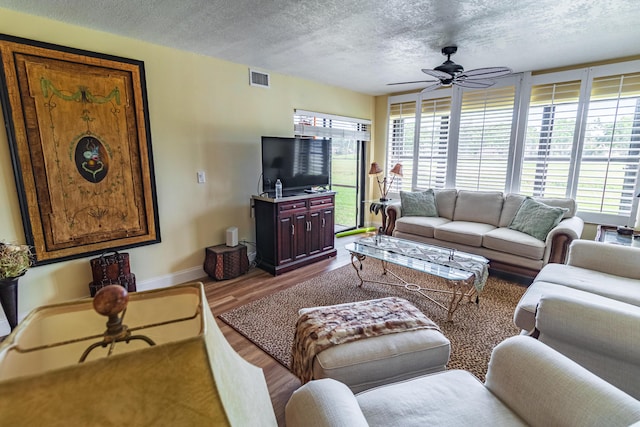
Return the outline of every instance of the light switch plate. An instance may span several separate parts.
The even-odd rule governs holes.
[[[197,182],[201,184],[206,182],[206,176],[204,171],[197,171]]]

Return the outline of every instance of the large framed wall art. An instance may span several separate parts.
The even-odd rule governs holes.
[[[38,265],[120,249],[160,242],[160,235],[143,62],[48,44],[0,34],[1,79],[0,86],[2,105],[27,244],[33,246]]]

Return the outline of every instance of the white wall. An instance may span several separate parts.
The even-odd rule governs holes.
[[[248,83],[248,65],[236,64],[37,17],[0,9],[0,27],[5,34],[144,61],[145,66],[162,243],[129,250],[132,270],[137,278],[139,289],[168,285],[205,276],[202,268],[205,247],[224,243],[224,232],[230,225],[238,226],[240,239],[254,240],[254,227],[249,208],[250,196],[257,191],[260,172],[260,139],[262,135],[291,136],[293,132],[292,114],[295,108],[374,120],[375,100],[370,96],[297,78],[271,73],[271,88],[250,87]],[[34,307],[88,296],[91,272],[88,258],[31,268],[19,283],[19,311],[21,319]],[[0,130],[0,239],[24,243],[24,235],[6,134]],[[201,185],[196,182],[196,170],[206,171],[207,182]]]

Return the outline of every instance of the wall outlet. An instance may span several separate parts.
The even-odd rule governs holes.
[[[206,178],[205,171],[197,171],[197,182],[201,184],[206,182]]]

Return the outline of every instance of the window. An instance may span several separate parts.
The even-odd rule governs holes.
[[[401,190],[410,191],[414,166],[414,145],[416,118],[416,101],[410,102],[403,102],[391,105],[389,111],[389,130],[388,128],[389,142],[387,156],[387,172],[397,163],[403,164],[403,177],[394,180],[391,190],[397,192]]]
[[[631,215],[636,185],[640,155],[640,73],[625,75],[620,75],[597,78],[593,80],[584,130],[584,141],[580,161],[576,198],[582,211],[626,217]]]
[[[423,99],[421,107],[417,162],[417,181],[415,187],[424,189],[433,188],[445,188],[446,182],[447,163],[451,102],[450,98]]]
[[[404,176],[402,189],[451,188],[513,192],[539,197],[572,197],[577,200],[579,213],[587,221],[631,226],[635,225],[639,189],[638,178],[640,163],[640,61],[629,62],[533,76],[529,73],[500,79],[496,85],[486,89],[474,90],[455,87],[420,94],[389,97],[388,165],[400,161],[413,174]]]
[[[574,133],[576,126],[580,88],[580,81],[568,81],[570,82],[542,84],[533,86],[531,92],[524,146],[524,152],[520,184],[520,192],[537,197],[566,197],[571,161],[571,155],[574,150]]]
[[[507,86],[498,89],[491,88],[479,91],[464,91],[462,97],[455,182],[456,188],[474,190],[496,190],[501,191],[505,189],[509,162],[509,155],[513,122],[513,111],[515,99],[515,86]]]

